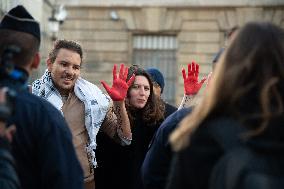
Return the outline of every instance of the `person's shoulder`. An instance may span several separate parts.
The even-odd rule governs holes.
[[[227,145],[238,144],[239,142],[239,138],[238,136],[246,132],[246,128],[242,126],[242,124],[237,120],[236,119],[229,116],[224,116],[220,115],[215,117],[210,117],[204,121],[196,131],[196,134],[204,136],[205,134],[207,138],[211,138],[219,143],[223,143],[225,144],[222,148],[226,148]],[[221,142],[224,141],[226,142]]]
[[[64,131],[64,133],[69,133],[67,125],[65,120],[63,116],[59,110],[54,107],[51,103],[44,99],[33,94],[26,92],[28,93],[23,93],[17,94],[17,102],[16,102],[18,106],[25,110],[25,114],[20,113],[16,114],[21,117],[20,119],[24,119],[23,118],[28,119],[33,121],[35,125],[41,125],[42,128],[45,128],[49,130],[57,129]]]
[[[221,134],[227,135],[229,133],[234,133],[235,131],[239,131],[241,127],[239,121],[231,117],[227,116],[209,116],[208,118],[203,121],[200,127],[201,131],[202,129],[215,132],[217,131]]]
[[[19,93],[18,92],[17,97],[20,103],[25,104],[38,106],[49,107],[50,103],[44,99],[31,93],[27,92],[21,92],[23,93]]]
[[[179,110],[178,110],[173,113],[165,119],[165,120],[161,125],[158,130],[158,132],[169,134],[173,129],[175,129],[182,119],[191,112],[192,109],[190,108],[184,108]]]
[[[167,124],[172,122],[174,123],[179,122],[187,115],[192,111],[192,108],[183,108],[181,109],[180,109],[171,114],[165,121],[166,124],[167,122]]]
[[[194,131],[194,132],[187,136],[189,137],[190,144],[181,151],[182,154],[192,153],[192,152],[201,154],[206,153],[221,153],[225,149],[229,147],[239,143],[238,137],[234,137],[239,134],[242,130],[238,123],[237,124],[235,120],[228,117],[224,117],[219,115],[217,116],[210,116],[205,119]],[[202,150],[199,149],[204,149]]]
[[[192,107],[187,107],[189,108],[182,108],[176,111],[175,113],[175,117],[178,119],[183,119],[184,117],[192,112]]]
[[[61,114],[51,103],[44,99],[28,92],[25,92],[17,94],[17,102],[19,105],[19,107],[25,107],[26,110],[34,112],[39,111],[39,113],[45,112],[41,115],[43,116],[56,117]]]
[[[19,92],[21,93],[17,93],[16,97],[17,101],[17,103],[19,103],[23,105],[32,105],[36,107],[39,106],[41,106],[43,102],[43,99],[31,93],[27,92]]]
[[[205,154],[207,155],[213,153],[218,153],[222,151],[222,148],[219,143],[218,138],[223,138],[224,136],[229,137],[231,137],[231,135],[226,135],[226,129],[222,130],[226,124],[226,121],[219,117],[213,117],[215,118],[210,117],[210,118],[205,119],[191,134],[187,136],[190,143],[185,147],[179,151],[180,157],[184,157],[185,162],[186,158],[190,155],[191,156],[194,154]]]

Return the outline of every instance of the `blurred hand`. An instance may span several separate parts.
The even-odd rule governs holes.
[[[204,77],[199,83],[199,65],[194,62],[194,61],[190,64],[188,64],[188,74],[186,77],[186,73],[184,68],[182,69],[182,73],[184,81],[184,93],[187,95],[193,95],[197,94],[200,89],[205,81],[206,79],[206,77]]]
[[[116,69],[117,69],[116,65],[114,65],[113,70],[113,82],[112,87],[111,87],[103,81],[101,81],[102,84],[113,101],[123,101],[125,98],[126,97],[129,86],[131,85],[135,78],[135,77],[134,73],[129,80],[127,83],[126,81],[128,73],[128,67],[125,67],[124,69],[124,64],[121,64],[120,66],[120,70],[118,75],[117,77]]]

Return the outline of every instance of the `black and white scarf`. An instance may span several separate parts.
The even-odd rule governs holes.
[[[96,168],[97,164],[95,156],[96,142],[96,136],[105,117],[108,110],[108,107],[110,102],[110,98],[106,95],[95,85],[79,77],[76,82],[74,88],[74,92],[77,97],[84,103],[85,107],[85,126],[87,130],[89,136],[90,142],[86,150],[91,154],[92,158],[92,163]],[[60,94],[53,84],[50,71],[46,70],[43,76],[39,79],[33,82],[32,87],[32,93],[43,98],[47,100],[51,103],[63,114],[62,109],[63,103],[62,98]]]

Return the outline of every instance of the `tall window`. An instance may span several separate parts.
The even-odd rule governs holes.
[[[159,69],[163,73],[165,80],[165,85],[164,90],[162,96],[163,99],[171,104],[175,104],[175,98],[176,70],[176,57],[177,43],[176,36],[168,35],[133,35],[133,63],[141,66],[144,68],[154,67]]]

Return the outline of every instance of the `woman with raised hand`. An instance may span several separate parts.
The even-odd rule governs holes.
[[[206,189],[210,187],[209,182],[212,171],[214,166],[223,155],[228,148],[233,148],[241,144],[248,147],[253,151],[257,151],[265,154],[273,151],[273,158],[278,157],[283,159],[284,143],[284,109],[283,105],[284,95],[284,30],[270,23],[248,23],[240,30],[229,46],[225,51],[215,69],[214,74],[204,98],[182,122],[180,126],[172,133],[170,140],[174,149],[177,153],[174,159],[167,189],[178,189],[182,188],[201,189]],[[228,140],[225,145],[220,144],[217,136]],[[283,170],[283,165],[278,167]]]
[[[140,169],[149,146],[154,134],[164,119],[164,107],[159,99],[154,95],[153,88],[153,84],[149,75],[145,70],[137,66],[131,66],[128,70],[127,78],[124,74],[119,74],[119,76],[114,75],[114,79],[112,88],[102,81],[102,83],[108,93],[114,102],[115,103],[120,103],[120,107],[126,109],[119,116],[129,119],[130,123],[129,131],[124,126],[123,136],[130,136],[125,140],[131,142],[126,146],[122,146],[115,143],[106,137],[103,132],[99,132],[97,139],[97,154],[99,166],[96,171],[96,188],[113,188],[135,189],[142,187],[141,180]],[[118,78],[122,78],[129,86],[129,88],[124,84],[117,82]],[[130,82],[132,74],[136,75],[134,81]],[[116,71],[116,67],[114,67],[114,74]],[[116,91],[124,91],[118,93]]]

